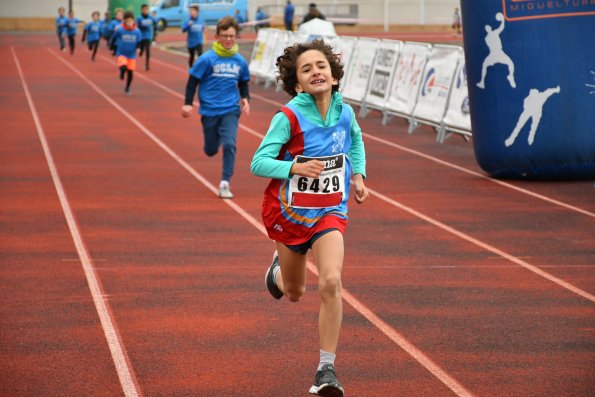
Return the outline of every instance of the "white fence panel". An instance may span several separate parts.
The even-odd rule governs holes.
[[[271,63],[273,62],[273,58],[278,38],[280,37],[281,31],[276,29],[270,29],[265,44],[262,55],[261,61],[258,70],[254,72],[256,76],[268,79],[270,78]]]
[[[388,100],[386,106],[387,112],[410,116],[415,108],[416,100],[428,54],[431,48],[431,45],[424,43],[405,42],[402,46],[394,77],[392,82]]]
[[[461,51],[461,47],[441,45],[436,45],[430,50],[416,104],[413,114],[416,123],[420,122],[440,127],[445,114],[454,76]]]
[[[264,50],[269,33],[271,29],[260,29],[257,36],[253,49],[249,65],[249,69],[251,74],[257,74],[261,64]]]
[[[290,32],[284,31],[279,31],[277,36],[277,40],[275,44],[275,47],[272,53],[271,60],[268,73],[267,72],[265,87],[267,87],[272,83],[276,82],[276,77],[278,70],[276,63],[277,58],[282,55],[286,47],[290,45],[290,38],[294,35]]]
[[[343,97],[347,100],[361,104],[366,94],[367,87],[376,51],[379,45],[379,40],[367,38],[360,38],[356,43],[355,47],[350,60],[349,73],[345,82],[345,86],[343,90]]]
[[[365,106],[378,109],[384,109],[390,92],[390,84],[395,73],[395,68],[402,42],[393,40],[383,40],[379,43],[372,69],[370,80],[365,98]]]
[[[471,136],[471,125],[467,81],[466,65],[463,52],[461,52],[457,69],[455,75],[448,106],[444,121],[445,129],[459,133],[465,136]],[[444,134],[439,141],[443,141],[446,137]]]
[[[333,48],[333,52],[338,55],[343,66],[344,74],[342,79],[340,83],[340,91],[343,92],[345,84],[349,71],[350,63],[353,52],[358,39],[356,37],[348,36],[343,36],[341,37],[338,36],[326,39],[325,38],[325,42],[329,44]]]

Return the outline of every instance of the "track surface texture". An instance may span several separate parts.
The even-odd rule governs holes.
[[[180,111],[187,74],[185,57],[154,49],[151,71],[137,71],[130,96],[125,96],[114,60],[102,44],[96,63],[79,43],[74,57],[58,51],[54,35],[0,35],[1,192],[0,199],[0,396],[306,396],[318,361],[317,321],[319,301],[315,273],[308,273],[308,292],[300,303],[270,298],[262,280],[275,246],[261,231],[260,204],[267,181],[250,175],[249,163],[276,110],[289,99],[285,94],[252,83],[251,116],[241,116],[233,202],[219,200],[214,191],[220,177],[221,157],[205,157],[198,115],[183,120]],[[347,396],[592,396],[595,389],[595,181],[558,182],[492,181],[475,164],[471,144],[456,136],[439,145],[431,127],[421,127],[409,136],[403,119],[394,119],[384,127],[377,112],[360,121],[367,150],[369,201],[362,205],[350,204],[350,223],[345,236],[344,317],[336,365]]]

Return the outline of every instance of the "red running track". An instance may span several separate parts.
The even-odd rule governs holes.
[[[219,181],[220,159],[203,156],[198,118],[184,119],[178,116],[186,78],[184,58],[156,51],[150,73],[137,72],[131,97],[125,97],[111,57],[101,57],[92,64],[85,49],[72,57],[55,51],[54,36],[0,36],[1,66],[2,157],[0,327],[2,344],[0,394],[4,396],[37,395],[120,395],[305,396],[317,362],[317,298],[315,277],[310,272],[307,296],[298,304],[270,299],[261,280],[275,246],[248,219],[260,221],[260,201],[266,181],[249,175],[249,162],[275,111],[287,97],[253,84],[252,116],[242,117],[232,206],[218,199],[210,188]],[[595,191],[593,182],[509,182],[505,185],[485,178],[474,162],[471,145],[455,137],[439,146],[431,129],[422,127],[409,136],[401,119],[382,126],[378,115],[371,114],[361,122],[368,154],[368,186],[378,193],[362,206],[351,205],[343,280],[350,304],[346,304],[337,365],[348,396],[439,395],[590,396],[595,387],[592,374],[595,361],[595,245]],[[45,137],[83,245],[76,248],[38,136]],[[93,297],[80,255],[86,251],[100,292]],[[106,339],[111,329],[100,317],[102,304],[116,339]],[[34,110],[28,104],[23,83],[27,85]]]

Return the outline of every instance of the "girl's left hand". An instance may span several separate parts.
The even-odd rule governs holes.
[[[242,110],[248,117],[250,113],[250,106],[249,102],[247,98],[242,98],[241,101],[242,106]]]
[[[363,203],[368,197],[369,193],[366,187],[365,186],[363,176],[360,174],[355,174],[354,179],[355,201],[359,204]]]

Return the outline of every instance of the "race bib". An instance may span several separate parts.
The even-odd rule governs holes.
[[[345,154],[343,154],[321,157],[312,157],[296,156],[295,163],[304,163],[311,160],[319,160],[325,163],[325,167],[319,178],[312,178],[298,175],[294,175],[290,181],[289,187],[288,198],[289,206],[295,208],[314,209],[331,207],[339,205],[342,201],[345,193]]]

